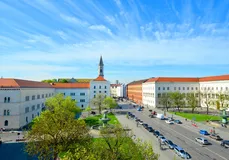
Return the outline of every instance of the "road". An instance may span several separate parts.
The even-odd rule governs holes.
[[[126,105],[120,104],[125,110],[125,108],[129,110],[146,123],[153,127],[155,129],[160,131],[166,138],[171,140],[176,144],[180,146],[185,150],[192,156],[192,160],[229,160],[229,156],[228,152],[229,150],[224,148],[220,146],[220,142],[215,141],[208,138],[207,139],[213,144],[211,145],[203,146],[196,142],[195,143],[195,138],[199,137],[201,136],[197,133],[199,129],[191,128],[187,128],[177,124],[171,125],[167,124],[162,120],[160,120],[156,118],[149,118],[147,112],[140,112],[135,110],[137,109],[128,109],[131,107],[126,107]],[[147,131],[143,129],[142,132],[147,132]],[[152,139],[155,138],[152,133]],[[169,151],[172,152],[173,154],[173,151]]]

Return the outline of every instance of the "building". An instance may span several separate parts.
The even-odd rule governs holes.
[[[149,108],[162,107],[161,99],[163,95],[167,94],[169,92],[179,92],[186,96],[193,93],[196,97],[198,102],[198,106],[205,107],[207,102],[211,108],[215,108],[218,106],[229,107],[229,102],[226,100],[221,101],[217,101],[219,94],[229,95],[229,75],[223,75],[221,76],[214,76],[198,78],[193,77],[189,78],[181,77],[162,77],[150,78],[146,80],[135,81],[128,84],[127,87],[127,94],[128,98],[134,101],[139,104],[143,104],[145,107]],[[140,94],[138,93],[142,93],[142,97]],[[140,91],[141,89],[142,87],[142,91]]]
[[[138,104],[140,105],[144,104],[142,102],[142,85],[146,80],[147,82],[147,79],[143,79],[145,80],[134,81],[128,84],[127,84],[126,88],[126,92],[128,99],[133,101]]]
[[[7,128],[5,129],[14,128],[19,128],[24,126],[31,122],[33,118],[40,115],[46,99],[54,95],[55,91],[55,90],[50,84],[39,82],[25,80],[5,78],[1,78],[0,81],[0,128]]]
[[[0,81],[0,128],[13,129],[17,129],[22,127],[26,125],[32,121],[36,116],[39,116],[42,110],[45,106],[46,99],[58,93],[62,93],[65,97],[69,96],[76,101],[77,105],[83,109],[85,109],[90,103],[91,99],[95,98],[97,94],[104,94],[105,97],[110,95],[110,82],[104,78],[104,66],[103,61],[101,56],[100,60],[98,72],[98,77],[94,79],[68,79],[68,83],[51,83],[51,84],[40,82],[24,80],[14,79],[1,78]]]
[[[115,98],[122,97],[127,97],[125,95],[125,91],[126,87],[125,84],[111,84],[110,87],[111,97],[117,97]]]

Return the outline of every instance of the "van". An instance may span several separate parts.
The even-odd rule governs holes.
[[[165,119],[163,114],[157,114],[157,116],[156,117],[162,120],[164,120]]]

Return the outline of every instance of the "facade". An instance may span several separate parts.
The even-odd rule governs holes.
[[[23,80],[15,79],[6,79],[1,78],[0,81],[0,128],[4,128],[8,129],[13,128],[18,128],[22,127],[26,125],[30,122],[37,116],[39,116],[45,103],[46,99],[54,95],[55,91],[55,90],[50,84],[39,82]]]
[[[111,84],[110,87],[111,97],[125,97],[125,88],[126,88],[124,84]]]
[[[161,101],[161,97],[169,92],[179,92],[186,96],[192,93],[196,96],[198,106],[206,107],[206,100],[210,107],[214,108],[218,105],[222,106],[226,108],[229,107],[229,101],[225,100],[221,102],[217,102],[217,97],[221,94],[229,95],[229,75],[224,75],[222,76],[216,76],[197,78],[193,78],[171,77],[162,77],[150,78],[145,81],[135,81],[127,85],[127,92],[128,98],[134,101],[139,104],[141,104],[141,99],[142,99],[142,103],[145,107],[149,108],[162,107]],[[142,84],[142,97],[139,95],[141,86]]]
[[[127,83],[126,92],[127,96],[129,100],[131,100],[140,105],[144,104],[142,102],[142,85],[146,80],[147,82],[147,79],[143,79],[145,80],[134,81],[128,84]]]

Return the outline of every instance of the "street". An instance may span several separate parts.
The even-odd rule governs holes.
[[[168,139],[172,140],[173,142],[181,147],[192,156],[192,160],[229,160],[229,158],[228,149],[226,149],[220,146],[220,142],[218,142],[207,137],[207,138],[212,145],[203,146],[195,141],[195,138],[200,137],[202,137],[198,132],[199,129],[195,128],[191,131],[192,128],[183,127],[182,124],[177,124],[171,125],[167,124],[162,120],[157,119],[159,118],[149,118],[148,115],[150,113],[144,112],[140,112],[135,109],[128,109],[131,108],[126,106],[122,109],[128,110],[146,123],[153,127],[154,129],[158,130]],[[156,139],[156,137],[151,133],[150,133],[142,127],[141,126],[141,130],[142,134],[136,133],[142,137],[146,134],[150,134],[149,135],[151,138],[148,139]],[[172,159],[170,153],[166,153],[169,151],[174,156],[175,154],[173,150],[164,151],[161,151],[157,153],[162,153],[167,155],[166,157],[170,157],[170,158],[167,159]],[[136,126],[133,130],[134,133],[139,132]],[[155,144],[159,146],[158,142],[153,144],[155,145]],[[123,119],[121,122],[123,125]],[[134,119],[133,122],[131,123],[135,123]],[[130,127],[131,129],[134,125]],[[123,102],[122,104],[119,104],[122,106]],[[162,159],[166,158],[164,157]]]

